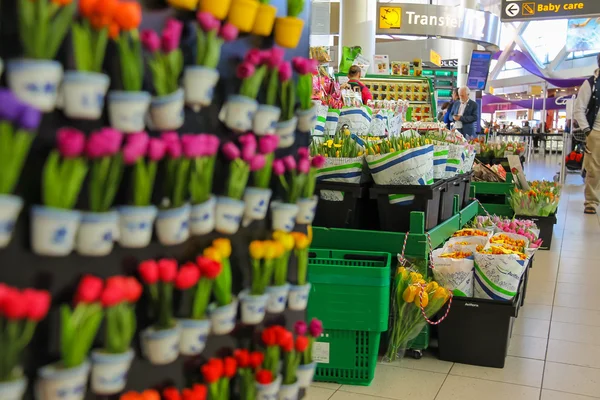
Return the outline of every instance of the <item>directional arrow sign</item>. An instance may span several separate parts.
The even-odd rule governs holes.
[[[520,5],[517,3],[508,3],[505,8],[506,15],[509,17],[514,17],[519,15],[520,9]]]
[[[502,0],[501,7],[502,12],[501,19],[506,22],[557,19],[571,19],[584,18],[588,19],[588,23],[595,17],[600,15],[600,0]]]

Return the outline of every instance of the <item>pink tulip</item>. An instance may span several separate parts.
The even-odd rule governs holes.
[[[214,17],[211,13],[207,12],[197,12],[196,18],[201,28],[205,32],[207,32],[220,29],[221,25],[220,21]]]
[[[170,53],[177,49],[178,45],[178,41],[176,37],[174,32],[170,31],[164,31],[162,35],[161,42],[161,49],[163,53]]]
[[[166,132],[161,135],[161,139],[164,141],[166,148],[166,152],[169,157],[173,159],[181,157],[183,151],[181,141],[178,134],[175,132]]]
[[[315,318],[313,318],[310,323],[309,326],[309,331],[311,335],[312,336],[316,338],[321,336],[320,335],[322,334],[323,330],[323,325],[321,321]]]
[[[201,157],[205,155],[205,139],[200,135],[186,134],[182,136],[181,141],[182,145],[183,153],[187,158],[196,158]]]
[[[220,142],[218,138],[214,135],[206,134],[202,134],[200,136],[205,137],[204,142],[205,148],[204,152],[206,156],[213,156],[217,153],[219,146]]]
[[[57,147],[61,155],[65,158],[75,158],[80,156],[83,152],[85,148],[85,137],[84,133],[76,129],[72,128],[63,128],[58,130],[57,135]]]
[[[274,135],[268,135],[260,137],[258,144],[258,147],[261,154],[269,154],[273,152],[277,149],[279,138],[278,136]]]
[[[145,156],[146,152],[148,145],[149,141],[149,137],[147,133],[145,132],[138,132],[140,133],[131,134],[127,136],[127,146],[132,146],[138,148],[142,150]]]
[[[178,20],[173,18],[169,18],[166,23],[165,29],[164,27],[163,32],[167,31],[171,33],[173,37],[175,48],[179,47],[181,36],[183,29],[183,23]]]
[[[290,63],[291,62],[284,62],[280,64],[279,69],[279,78],[280,82],[285,82],[291,79],[292,75],[292,67]]]
[[[230,42],[235,40],[238,36],[239,32],[237,27],[229,23],[225,23],[219,32],[219,36],[222,37],[225,42]]]
[[[92,133],[87,142],[85,152],[89,159],[95,159],[103,157],[108,155],[106,150],[106,146],[104,138],[98,133]]]
[[[292,60],[292,65],[295,72],[301,75],[304,75],[308,73],[309,69],[307,61],[307,59],[300,57],[294,57]]]
[[[228,160],[232,161],[236,159],[240,158],[241,154],[240,151],[236,145],[232,142],[228,142],[222,146],[222,149],[223,153]]]
[[[273,169],[273,173],[278,176],[285,174],[285,166],[282,160],[280,159],[276,159],[278,160],[274,160],[272,165]]]
[[[155,31],[151,30],[144,30],[141,34],[141,41],[145,48],[149,51],[153,53],[157,51],[160,47],[160,37]]]
[[[269,57],[266,62],[269,68],[272,69],[278,68],[284,60],[285,52],[284,50],[276,47],[273,47],[269,53]]]
[[[310,170],[311,164],[308,158],[301,158],[298,162],[298,172],[301,174],[308,174]]]
[[[239,79],[246,79],[254,75],[255,71],[256,70],[254,65],[250,63],[246,62],[242,62],[238,67],[236,71],[236,74]]]
[[[314,59],[307,59],[307,72],[310,74],[314,74],[318,72],[318,61]]]
[[[325,157],[321,155],[318,155],[313,158],[311,163],[313,167],[318,169],[323,167],[326,161]]]
[[[243,62],[251,64],[255,66],[260,65],[262,60],[261,51],[255,48],[253,48],[247,52]]]
[[[124,161],[126,165],[132,165],[136,163],[140,158],[146,155],[146,147],[143,147],[136,143],[128,142],[125,146],[123,150],[123,155]]]
[[[251,134],[247,134],[239,138],[239,141],[242,145],[241,154],[242,152],[242,159],[248,162],[253,158],[256,152],[257,148],[257,142],[255,137]]]
[[[309,151],[307,147],[302,147],[300,148],[299,148],[297,153],[300,160],[301,159],[308,159],[309,157]]]
[[[266,162],[264,155],[258,154],[256,154],[250,161],[249,165],[251,171],[256,171],[261,169],[265,166]]]
[[[148,157],[153,161],[158,161],[162,159],[165,155],[166,151],[166,145],[164,141],[158,138],[152,138],[149,140],[148,151]]]
[[[297,168],[297,164],[296,161],[293,156],[289,155],[287,156],[285,156],[282,160],[286,168],[286,170],[291,171],[295,170]]]

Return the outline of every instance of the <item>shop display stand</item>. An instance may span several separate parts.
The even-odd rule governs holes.
[[[181,262],[192,260],[215,238],[227,236],[214,233],[204,236],[191,238],[184,244],[167,247],[159,244],[156,239],[145,249],[124,249],[116,244],[112,253],[104,258],[83,257],[75,253],[68,256],[55,258],[38,256],[32,252],[29,239],[29,207],[34,204],[40,204],[42,168],[49,151],[55,146],[56,130],[62,127],[74,127],[87,133],[109,125],[106,114],[99,121],[76,121],[66,119],[60,111],[45,115],[25,166],[17,191],[27,202],[17,222],[13,239],[7,248],[0,250],[0,282],[17,287],[32,287],[49,290],[52,295],[52,307],[47,318],[39,324],[32,342],[25,352],[24,367],[29,380],[29,388],[23,400],[33,399],[33,386],[38,368],[59,359],[59,304],[71,302],[77,282],[83,274],[92,274],[104,278],[117,274],[134,275],[140,261],[165,257],[175,258]],[[305,312],[286,311],[278,315],[268,315],[262,324],[255,326],[243,326],[240,322],[230,335],[220,336],[210,335],[204,352],[198,357],[180,357],[173,363],[163,366],[154,366],[142,357],[137,333],[133,343],[136,355],[129,373],[126,390],[141,391],[150,388],[161,388],[172,385],[182,388],[201,382],[200,367],[209,357],[226,354],[234,348],[256,348],[262,327],[279,323],[291,329],[296,321],[305,319]],[[263,39],[247,35],[223,46],[222,56],[219,68],[221,79],[216,89],[213,104],[197,114],[186,108],[185,124],[178,132],[206,132],[218,135],[222,142],[237,138],[218,121],[219,108],[228,94],[234,92],[238,85],[234,70],[242,55],[252,47],[269,48],[273,46],[272,39]],[[270,221],[265,220],[240,229],[237,234],[230,236],[233,249],[231,259],[234,295],[249,285],[251,271],[248,245],[251,240],[270,238]],[[20,56],[16,10],[16,2],[2,2],[0,21],[0,56],[4,61]],[[193,13],[185,14],[186,23],[182,37],[182,46],[185,56],[185,64],[193,64],[196,34],[192,30]],[[167,18],[173,14],[172,10],[145,10],[141,28],[159,30]],[[220,159],[215,168],[214,193],[223,193],[228,163]],[[118,83],[118,60],[115,49],[110,46],[105,61],[105,70],[111,75],[114,83]],[[298,49],[286,51],[286,59],[308,56],[308,29],[305,29]],[[148,308],[143,295],[137,307],[138,332],[149,325],[149,319],[145,312]],[[298,134],[295,146],[277,152],[277,157],[297,151],[298,146],[308,146],[309,135]],[[129,183],[126,174],[114,204],[125,204],[128,196]],[[286,11],[286,0],[272,0],[271,4],[277,8],[281,17]],[[84,209],[87,205],[87,187],[83,186],[77,209]],[[153,204],[160,204],[157,194],[162,188],[163,178],[158,174]],[[86,399],[118,399],[118,395],[110,396],[95,395],[88,389]],[[59,60],[66,60],[70,41],[69,36],[58,56]],[[305,20],[310,20],[310,2],[307,2],[304,11],[299,17]],[[101,326],[95,347],[99,347],[103,341],[103,329]],[[295,262],[292,258],[288,276],[295,276]],[[175,298],[176,311],[183,307],[179,298]],[[149,69],[144,86],[149,87]],[[295,229],[307,231],[305,226]]]

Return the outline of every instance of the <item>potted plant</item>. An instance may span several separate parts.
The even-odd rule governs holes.
[[[23,201],[20,197],[13,195],[22,171],[41,119],[41,113],[36,109],[19,101],[11,90],[0,90],[0,129],[0,136],[3,144],[0,150],[0,248],[6,247],[11,239],[16,222],[23,207]]]
[[[270,4],[270,0],[259,0],[260,4],[257,12],[255,21],[251,31],[253,35],[262,36],[266,37],[270,36],[273,30],[274,25],[277,12],[277,8],[271,5]]]
[[[215,220],[216,198],[212,193],[214,170],[216,158],[219,147],[219,140],[215,135],[201,134],[187,140],[190,142],[184,147],[198,150],[189,156],[193,157],[191,168],[189,186],[191,201],[190,231],[194,235],[203,235],[212,232],[215,227]]]
[[[102,349],[93,350],[91,354],[92,369],[91,374],[91,388],[94,393],[100,395],[112,395],[123,391],[127,382],[127,375],[135,354],[131,347],[131,343],[136,331],[136,324],[135,305],[141,296],[143,289],[140,283],[134,277],[114,276],[106,280],[106,285],[101,297],[102,304],[105,309],[105,343]]]
[[[215,279],[213,287],[213,291],[216,302],[209,305],[209,315],[211,319],[211,325],[212,333],[219,335],[225,335],[231,333],[235,327],[238,303],[238,299],[233,296],[231,287],[232,283],[231,268],[229,257],[231,256],[231,244],[229,239],[223,238],[213,240],[212,246],[205,249],[203,255],[208,258],[221,263],[222,267],[221,271]]]
[[[279,394],[280,399],[297,399],[300,387],[297,376],[296,377],[298,368],[303,353],[307,350],[309,343],[308,339],[304,336],[300,336],[295,339],[290,331],[284,331],[280,339],[280,344],[283,355],[282,382]]]
[[[85,275],[80,281],[74,297],[74,308],[67,304],[63,304],[60,309],[60,351],[61,357],[60,361],[43,367],[38,370],[38,380],[36,384],[36,398],[40,400],[63,400],[63,393],[69,393],[68,400],[84,400],[90,368],[88,356],[104,315],[101,301],[104,284],[101,278],[89,275]]]
[[[212,14],[216,18],[220,20],[224,20],[227,16],[231,5],[231,0],[224,0],[216,2],[213,0],[200,0],[200,11],[204,12],[208,12]]]
[[[307,389],[312,383],[317,364],[312,357],[312,351],[315,340],[320,337],[323,331],[322,322],[314,318],[311,321],[309,326],[303,321],[298,321],[294,326],[294,330],[298,338],[305,337],[308,339],[308,345],[304,351],[300,352],[300,365],[298,366],[296,374],[300,388]]]
[[[4,361],[0,365],[0,395],[3,400],[22,400],[27,387],[27,379],[20,364],[24,352],[32,338],[38,323],[46,317],[51,303],[51,298],[49,292],[31,289],[19,290],[0,283],[0,324],[3,328],[0,332],[0,360]]]
[[[160,39],[155,31],[148,30],[143,31],[141,38],[143,44],[152,55],[149,65],[151,70],[156,97],[151,100],[150,111],[151,120],[153,129],[161,131],[175,130],[181,127],[184,121],[184,92],[179,86],[179,80],[183,67],[183,55],[179,46],[183,25],[181,21],[171,18],[167,20]]]
[[[95,120],[99,119],[102,115],[105,97],[110,83],[110,77],[102,72],[102,68],[109,36],[115,38],[118,33],[118,27],[114,19],[119,0],[104,0],[100,1],[84,0],[78,5],[82,21],[73,23],[71,31],[73,46],[73,52],[76,70],[66,71],[61,89],[62,93],[64,113],[68,118]]]
[[[129,391],[123,394],[119,398],[119,400],[159,400],[161,399],[160,395],[158,391],[153,389],[149,389],[140,393],[132,391]]]
[[[63,66],[54,59],[71,25],[77,6],[76,2],[67,0],[59,2],[48,0],[39,0],[34,2],[27,0],[18,0],[19,36],[23,51],[23,58],[7,61],[7,84],[19,99],[43,112],[49,112],[54,110],[58,95],[58,89],[63,77]]]
[[[257,351],[251,352],[245,349],[238,349],[233,351],[233,357],[236,359],[238,368],[237,370],[240,380],[239,384],[240,400],[255,400],[257,392],[255,383],[256,377],[256,373],[259,371],[264,359],[263,353]]]
[[[207,310],[211,294],[214,281],[221,271],[221,264],[218,262],[201,256],[196,259],[196,263],[188,262],[180,270],[175,282],[177,289],[184,291],[184,304],[190,304],[190,308],[185,311],[185,318],[179,318],[179,323],[182,329],[180,347],[180,353],[187,356],[196,355],[201,354],[205,347],[211,325],[210,321],[207,317]]]
[[[141,22],[141,7],[139,3],[131,1],[119,3],[115,12],[115,21],[119,29],[119,33],[114,40],[117,46],[119,56],[121,77],[121,90],[113,90],[108,93],[108,114],[111,126],[125,133],[139,132],[145,130],[145,118],[149,107],[151,96],[149,92],[143,91],[144,69],[143,57],[140,36],[138,29]]]
[[[275,43],[280,46],[286,48],[294,49],[297,47],[303,32],[304,20],[298,17],[303,11],[305,3],[305,0],[287,0],[287,17],[277,17],[275,23]]]
[[[255,325],[263,321],[265,316],[268,297],[266,293],[266,288],[270,281],[272,276],[274,262],[277,257],[280,249],[276,242],[268,241],[252,241],[249,246],[252,270],[251,277],[251,288],[242,290],[239,295],[241,306],[242,323],[249,325]]]
[[[245,188],[244,197],[245,207],[244,218],[244,226],[249,225],[252,221],[259,220],[263,220],[266,216],[272,194],[270,187],[274,155],[278,142],[278,137],[274,135],[267,135],[259,138],[258,143],[258,154],[254,156],[250,168],[253,174],[253,180],[254,186]],[[247,139],[244,139],[250,144],[257,142],[252,135],[246,135]]]
[[[299,102],[300,108],[297,112],[298,122],[298,130],[302,133],[311,133],[315,126],[317,119],[316,113],[317,109],[312,100],[313,88],[312,84],[313,80],[313,76],[317,71],[318,63],[316,60],[299,57],[295,57],[292,61],[292,65],[295,72],[299,75],[297,81],[296,91]]]
[[[294,110],[296,102],[295,88],[292,79],[292,68],[290,62],[283,62],[279,68],[279,77],[281,85],[280,95],[281,113],[280,120],[276,126],[276,134],[280,137],[279,144],[279,148],[287,148],[292,146],[295,141],[295,133],[298,121],[298,119],[294,114]]]
[[[222,359],[214,358],[209,359],[207,363],[202,366],[201,371],[205,382],[208,386],[208,391],[210,395],[210,399],[231,399],[230,386],[230,380],[236,375],[237,367],[237,362],[235,358],[231,357],[226,357]]]
[[[164,193],[161,208],[158,213],[156,224],[156,231],[160,243],[164,245],[174,245],[182,243],[189,238],[190,205],[187,201],[189,174],[191,160],[184,155],[181,141],[177,132],[165,132],[161,137],[166,147],[166,176],[164,180]],[[194,149],[189,150],[194,152]]]
[[[126,143],[123,149],[123,157],[125,165],[132,166],[132,205],[119,206],[119,242],[122,247],[131,248],[142,248],[148,246],[152,237],[153,226],[157,215],[157,208],[151,204],[158,162],[164,157],[166,149],[163,140],[156,138],[150,139],[144,131],[133,135],[128,135]]]
[[[259,105],[253,121],[253,132],[259,136],[271,134],[275,133],[275,128],[281,114],[281,110],[277,105],[277,91],[279,83],[279,69],[284,57],[284,51],[275,47],[270,50],[259,52],[256,49],[250,50],[258,52],[258,57],[264,60],[268,69],[266,83],[266,91],[265,104]]]
[[[236,72],[237,76],[242,82],[238,95],[229,95],[219,114],[219,119],[230,129],[236,133],[243,133],[252,129],[254,117],[258,107],[257,97],[263,80],[266,75],[267,68],[260,56],[260,52],[250,50],[243,61],[238,67]]]
[[[112,252],[115,237],[118,237],[118,212],[112,209],[113,202],[121,182],[123,167],[123,159],[121,151],[121,146],[123,135],[117,130],[110,128],[104,128],[91,134],[86,144],[86,154],[91,163],[91,170],[88,185],[88,201],[89,211],[82,213],[80,226],[77,232],[76,243],[76,250],[79,254],[87,256],[104,256]]]
[[[76,233],[80,223],[81,215],[79,211],[74,210],[82,185],[88,170],[88,165],[83,155],[85,147],[85,137],[83,133],[75,129],[69,128],[61,128],[57,133],[57,149],[53,150],[47,158],[43,169],[42,188],[42,199],[43,205],[34,205],[31,209],[31,243],[34,254],[50,256],[66,256],[73,250]]]
[[[201,384],[193,384],[192,388],[186,388],[180,391],[174,387],[168,387],[162,390],[162,398],[165,400],[208,400],[208,390],[206,386]],[[152,398],[140,396],[139,394],[135,393],[132,398],[124,399],[122,396],[120,400],[160,400],[161,396],[157,394],[156,397]]]
[[[288,309],[298,311],[305,310],[307,306],[311,284],[307,282],[308,256],[309,247],[311,242],[306,234],[298,232],[291,232],[295,242],[295,254],[297,261],[297,283],[291,286],[288,303]]]
[[[257,400],[269,400],[277,397],[281,388],[282,376],[279,374],[280,370],[281,357],[280,338],[284,336],[285,329],[281,326],[277,325],[262,329],[261,338],[262,343],[265,348],[262,370],[257,372],[256,377]]]
[[[220,60],[221,48],[224,43],[232,41],[236,39],[238,35],[238,31],[236,27],[230,24],[221,25],[220,21],[208,12],[197,12],[197,19],[198,25],[196,29],[197,33],[197,44],[196,65],[189,65],[185,67],[183,80],[185,92],[185,99],[187,104],[197,113],[203,106],[207,106],[212,103],[215,87],[220,77],[217,67]]]
[[[267,305],[267,311],[270,313],[280,313],[284,311],[287,303],[290,286],[288,282],[288,268],[290,256],[295,244],[294,239],[291,234],[283,231],[275,231],[272,238],[279,243],[282,250],[280,255],[276,258],[274,263],[273,278],[272,284],[266,288],[269,299]]]
[[[296,220],[297,223],[302,224],[312,224],[314,219],[318,202],[318,196],[314,194],[315,190],[316,182],[318,171],[325,163],[325,158],[320,155],[315,156],[309,162],[309,152],[308,148],[299,148],[298,153],[300,158],[299,163],[299,170],[300,170],[306,173],[306,181],[304,186],[302,189],[300,197],[297,202],[299,209]]]
[[[154,365],[160,365],[169,364],[178,358],[181,328],[172,315],[172,299],[174,282],[177,276],[178,265],[176,260],[170,259],[162,259],[157,261],[150,259],[139,264],[138,272],[149,296],[150,314],[154,322],[151,326],[141,332],[142,351],[145,357]]]
[[[306,181],[306,171],[299,169],[296,160],[291,154],[281,159],[275,160],[273,166],[273,171],[280,181],[285,193],[283,201],[274,201],[271,203],[272,223],[273,230],[279,230],[289,232],[294,228],[298,210],[297,202],[299,198]],[[289,177],[290,178],[286,178],[286,170]],[[300,166],[302,169],[302,162]]]

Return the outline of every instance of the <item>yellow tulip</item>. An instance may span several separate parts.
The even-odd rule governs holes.
[[[231,244],[230,240],[226,238],[218,238],[220,239],[215,239],[212,244],[219,252],[222,256],[224,258],[229,258],[231,254],[232,251]]]
[[[298,232],[293,232],[292,235],[294,239],[295,243],[295,246],[296,250],[303,250],[307,248],[310,244],[310,242],[306,234]]]
[[[277,241],[274,241],[272,242],[275,250],[275,258],[279,258],[282,257],[286,250],[284,246],[281,242]]]
[[[282,244],[285,250],[286,251],[290,251],[294,248],[295,244],[294,239],[290,234],[282,231],[277,231],[273,234],[273,238],[278,242]]]
[[[417,287],[412,285],[407,287],[403,294],[403,300],[407,303],[411,303],[415,300],[415,296],[417,293]]]
[[[404,267],[399,267],[397,270],[397,274],[404,274],[406,272],[406,268]]]
[[[259,260],[263,258],[265,254],[265,247],[263,242],[259,241],[252,241],[250,244],[249,249],[250,255],[252,259]]]
[[[415,297],[414,301],[416,306],[426,308],[429,303],[429,297],[427,291],[422,291],[424,292],[419,291],[419,292]],[[422,294],[422,298],[421,300],[421,296]]]
[[[411,282],[411,283],[415,283],[420,279],[422,279],[422,276],[419,274],[415,272],[410,272],[409,275]]]
[[[449,297],[449,293],[448,292],[445,288],[441,287],[438,287],[433,295],[433,299],[444,299],[444,302]]]
[[[208,258],[215,261],[220,262],[221,262],[223,258],[221,254],[217,248],[215,247],[209,247],[204,250],[203,255]]]
[[[437,290],[439,286],[436,281],[433,281],[429,283],[426,288],[426,292],[431,293],[429,292],[433,292]]]
[[[357,155],[358,156],[362,156],[363,155],[363,151],[359,151]]]
[[[265,241],[263,242],[264,248],[264,259],[269,260],[271,260],[277,258],[277,250],[276,246],[275,241]]]

